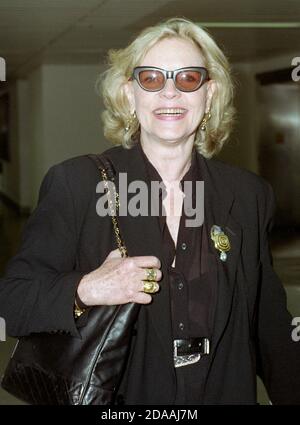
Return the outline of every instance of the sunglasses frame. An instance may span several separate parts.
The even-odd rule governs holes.
[[[172,79],[177,90],[184,92],[192,92],[196,91],[206,82],[210,79],[208,74],[208,70],[204,67],[187,67],[176,69],[172,71],[167,70],[156,67],[146,66],[138,66],[133,69],[133,73],[129,80],[136,80],[140,87],[144,90],[150,92],[157,92],[163,90],[165,86],[168,79]],[[201,72],[200,73],[203,77],[198,87],[192,90],[183,90],[177,87],[176,80],[176,76],[181,72],[188,70]],[[139,76],[140,71],[146,71],[148,70],[157,70],[161,72],[164,76],[165,81],[163,87],[155,90],[150,90],[143,87],[140,81]]]

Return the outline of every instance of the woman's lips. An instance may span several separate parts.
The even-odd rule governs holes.
[[[179,120],[184,118],[188,111],[186,109],[182,108],[159,108],[153,111],[153,112],[156,118],[160,120],[169,121],[174,121]]]

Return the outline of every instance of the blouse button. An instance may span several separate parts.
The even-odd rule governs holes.
[[[179,324],[179,329],[182,330],[184,329],[184,324],[182,323]]]
[[[182,287],[184,286],[182,282],[181,281],[178,285],[178,289],[180,290],[184,288]]]
[[[182,243],[181,246],[182,250],[186,250],[187,246],[186,243]]]

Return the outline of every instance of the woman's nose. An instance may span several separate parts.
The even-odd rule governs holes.
[[[160,92],[160,95],[171,99],[181,94],[180,93],[178,90],[177,90],[173,80],[170,77],[169,80],[168,78],[164,87]]]

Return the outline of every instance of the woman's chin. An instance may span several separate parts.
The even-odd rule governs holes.
[[[158,140],[161,143],[166,145],[171,144],[169,145],[174,144],[174,145],[182,142],[188,138],[186,137],[178,137],[178,135],[175,136],[171,137],[173,136],[165,137],[159,137]]]
[[[181,134],[177,132],[177,133],[160,134],[158,137],[158,138],[162,143],[167,144],[175,144],[184,143],[188,141],[191,137],[194,138],[194,136],[189,133],[183,133]]]
[[[190,138],[193,137],[194,133],[185,129],[172,129],[160,128],[153,131],[146,131],[141,128],[141,139],[145,141],[148,140],[155,142],[160,142],[164,144],[175,144],[186,141]]]
[[[156,132],[155,137],[157,139],[163,141],[161,142],[170,143],[174,143],[179,142],[188,138],[190,136],[184,132],[174,131],[158,131],[160,132]]]

